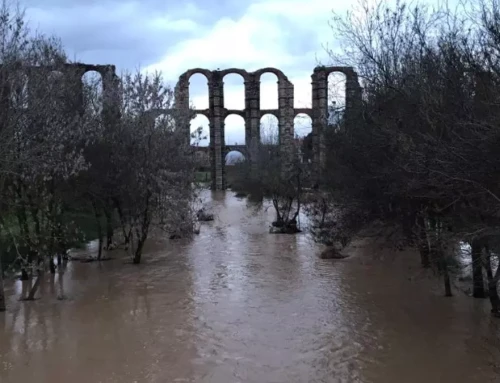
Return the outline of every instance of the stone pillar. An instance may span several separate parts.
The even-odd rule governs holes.
[[[344,116],[345,120],[345,128],[348,132],[356,124],[361,112],[361,104],[362,100],[361,89],[358,79],[358,76],[353,70],[346,73],[346,85],[345,108],[345,112]]]
[[[247,149],[247,161],[250,161],[251,165],[251,175],[252,179],[256,179],[258,176],[258,155],[260,140],[260,80],[253,74],[248,74],[245,84],[245,131],[246,137],[245,137]]]
[[[209,119],[210,121],[210,146],[212,169],[212,190],[225,190],[224,157],[224,119],[223,96],[223,83],[219,72],[214,71],[209,82],[209,107],[211,115]]]
[[[313,166],[316,172],[317,181],[320,181],[323,167],[325,162],[325,157],[324,152],[325,148],[324,137],[324,132],[327,125],[328,117],[328,75],[324,68],[315,68],[312,78],[312,121],[313,155]]]
[[[191,115],[189,101],[189,81],[185,76],[181,76],[176,86],[174,91],[175,95],[174,101],[175,117],[176,125],[185,130],[185,134],[184,135],[190,144],[190,125]]]
[[[279,147],[282,164],[282,171],[286,172],[290,165],[292,160],[293,152],[294,124],[294,88],[292,83],[286,79],[281,79],[278,83],[279,103],[278,101],[279,109]]]
[[[84,69],[81,67],[75,70],[69,70],[66,68],[62,71],[66,80],[63,81],[67,81],[72,84],[72,91],[75,95],[71,95],[72,101],[81,115],[83,115],[85,111],[84,101],[84,88],[83,77],[86,73]],[[53,75],[53,71],[48,73],[49,76]],[[103,82],[103,88],[104,86],[104,78],[102,78]]]
[[[103,100],[103,108],[102,113],[105,126],[110,126],[116,123],[120,116],[120,112],[119,83],[119,79],[115,72],[115,65],[105,66],[104,70],[101,74],[102,78]]]

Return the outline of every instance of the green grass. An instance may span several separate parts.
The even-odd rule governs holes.
[[[72,209],[64,214],[63,221],[68,224],[74,222],[70,226],[79,228],[80,235],[67,244],[72,248],[82,248],[88,242],[98,238],[98,232],[95,217],[93,211],[81,209]],[[3,271],[7,271],[17,257],[17,251],[23,255],[28,253],[28,248],[21,246],[16,249],[13,239],[11,234],[4,231],[0,233],[0,256],[2,260]],[[11,219],[5,219],[9,224],[11,233],[16,237],[19,233],[19,227],[15,218]],[[106,223],[105,216],[101,217],[101,226],[104,234],[105,233]],[[19,265],[15,264],[9,271],[15,271],[19,269]],[[114,222],[114,228],[119,226],[115,213]]]

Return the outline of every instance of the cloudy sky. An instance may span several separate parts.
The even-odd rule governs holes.
[[[201,0],[183,1],[161,0],[21,0],[21,5],[25,7],[30,25],[42,32],[60,37],[71,59],[94,64],[115,64],[119,70],[161,70],[167,81],[174,85],[180,74],[193,67],[201,67],[209,69],[236,67],[251,71],[264,67],[272,66],[281,69],[295,85],[295,106],[300,107],[311,107],[311,73],[318,62],[329,62],[322,46],[327,43],[332,43],[328,22],[331,18],[331,10],[342,11],[351,5],[353,0],[338,2],[323,0]],[[234,75],[225,78],[225,97],[228,108],[239,109],[243,107],[243,87],[241,78]],[[200,75],[192,77],[190,87],[191,99],[196,107],[202,109],[208,107],[208,91],[204,78]],[[266,74],[262,79],[261,108],[277,108],[277,93],[276,78]],[[235,116],[229,116],[226,122],[226,143],[244,143],[244,124]],[[301,136],[310,132],[308,120],[299,119],[295,132]],[[193,121],[193,127],[199,126],[202,120]]]

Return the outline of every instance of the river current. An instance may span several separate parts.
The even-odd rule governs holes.
[[[349,259],[341,260],[322,260],[317,257],[321,249],[304,233],[296,235],[276,235],[268,233],[273,212],[248,208],[246,200],[236,199],[231,192],[213,194],[211,198],[217,214],[215,221],[203,224],[200,235],[191,240],[171,241],[159,238],[149,242],[142,265],[127,264],[115,250],[115,260],[99,263],[69,262],[64,270],[54,275],[47,274],[36,302],[21,302],[23,282],[6,283],[9,311],[0,317],[0,383],[7,383],[168,383],[173,382],[228,383],[284,383],[361,382],[365,383],[500,382],[500,320],[489,317],[488,301],[472,299],[457,291],[453,298],[444,298],[439,282],[421,275],[417,256],[410,252],[389,252],[360,241],[351,246]]]

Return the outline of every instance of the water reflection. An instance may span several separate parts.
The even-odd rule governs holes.
[[[317,259],[315,245],[304,235],[268,235],[268,223],[273,217],[272,211],[249,209],[245,200],[237,200],[229,193],[213,193],[212,201],[218,212],[216,220],[203,225],[201,234],[191,241],[170,241],[159,238],[149,244],[144,265],[127,265],[120,259],[99,264],[69,263],[54,276],[46,275],[41,288],[43,299],[33,302],[18,302],[18,298],[29,291],[29,284],[19,281],[8,287],[10,311],[0,318],[0,381],[9,383],[37,380],[52,382],[207,382],[222,383],[245,382],[369,382],[382,383],[455,381],[483,382],[498,378],[495,364],[499,361],[498,324],[482,311],[488,303],[461,297],[449,299],[431,293],[426,283],[413,283],[403,274],[400,266],[373,261],[371,248],[360,246],[351,259],[335,262]]]

